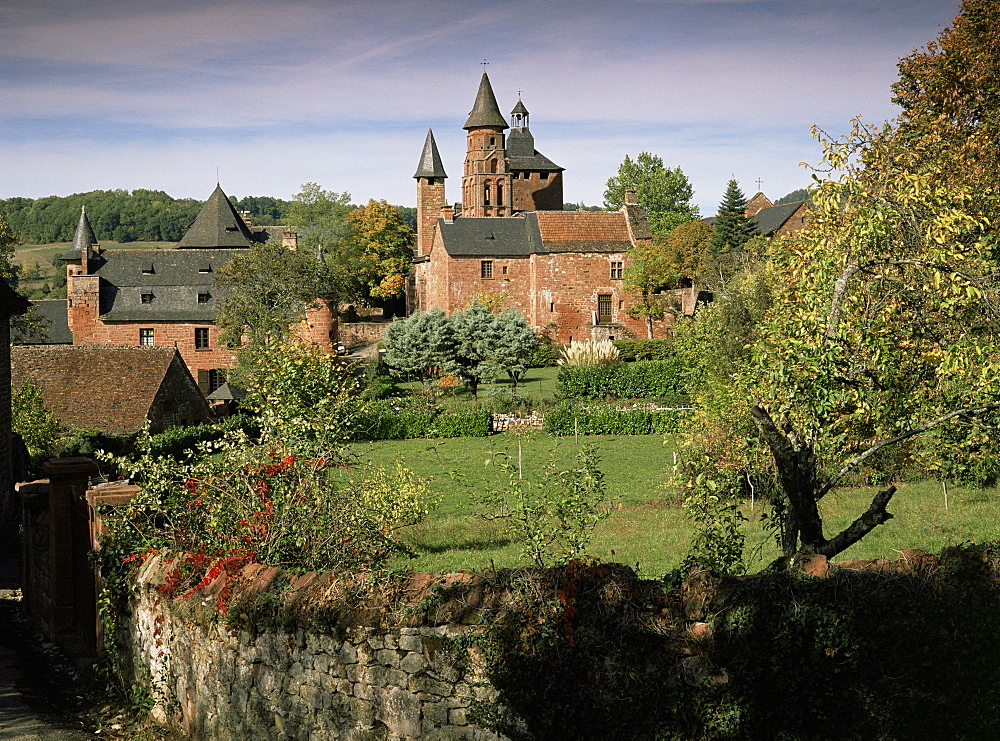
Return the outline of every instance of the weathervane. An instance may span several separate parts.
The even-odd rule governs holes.
[[[486,67],[489,63],[485,57],[484,60],[480,63],[482,64],[484,68],[484,73],[486,68]]]
[[[756,181],[758,188],[758,192],[760,192],[762,183],[762,179],[758,177]]]

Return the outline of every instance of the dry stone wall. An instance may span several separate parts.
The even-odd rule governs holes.
[[[474,724],[469,713],[475,702],[496,700],[496,692],[486,685],[475,663],[468,663],[468,652],[451,650],[449,640],[477,628],[454,621],[454,609],[441,614],[445,622],[417,620],[405,610],[388,620],[375,618],[368,610],[328,623],[315,617],[324,595],[336,601],[344,596],[333,575],[309,575],[277,589],[286,607],[312,613],[315,623],[308,629],[294,625],[227,627],[219,616],[220,595],[225,594],[222,604],[235,606],[283,578],[274,570],[252,565],[230,582],[235,590],[227,595],[226,576],[187,599],[166,597],[159,588],[168,577],[173,565],[154,557],[140,573],[127,638],[135,678],[151,686],[156,704],[154,715],[159,722],[178,726],[187,737],[201,739],[338,739],[394,741],[421,739],[428,741],[494,741],[503,738]],[[426,582],[416,587],[416,595],[428,595]]]

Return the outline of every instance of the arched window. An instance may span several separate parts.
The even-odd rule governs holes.
[[[495,157],[490,160],[490,172],[494,174],[497,173],[498,161]]]
[[[503,206],[503,187],[502,183],[498,182],[496,186],[496,206]]]
[[[488,206],[491,205],[490,196],[490,186],[487,182],[484,186],[484,205]]]

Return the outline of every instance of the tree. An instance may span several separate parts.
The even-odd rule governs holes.
[[[496,366],[507,373],[512,383],[512,389],[516,391],[518,383],[527,371],[529,361],[538,349],[540,343],[537,335],[528,324],[523,315],[514,309],[509,308],[496,316],[494,320],[497,344],[493,350],[492,359]]]
[[[693,192],[689,181],[679,167],[671,169],[665,168],[662,158],[643,151],[634,162],[627,154],[617,173],[607,180],[603,203],[607,209],[618,209],[625,201],[625,191],[635,190],[639,204],[645,209],[651,231],[655,235],[665,235],[679,224],[698,218],[697,207],[692,204]]]
[[[54,456],[56,442],[61,434],[62,428],[52,412],[46,408],[39,388],[32,381],[27,381],[18,389],[14,390],[11,399],[11,414],[12,430],[20,435],[29,453],[31,469],[36,470],[43,461]]]
[[[364,206],[356,208],[347,215],[348,233],[336,251],[334,259],[341,263],[340,268],[353,276],[358,285],[358,298],[366,302],[403,298],[406,278],[412,261],[413,230],[403,219],[397,208],[382,200],[377,201],[372,199]]]
[[[230,288],[229,294],[220,301],[216,322],[222,330],[221,341],[233,347],[256,346],[271,338],[287,338],[290,323],[303,319],[307,309],[318,306],[322,302],[335,303],[339,291],[326,265],[307,252],[292,250],[275,243],[252,246],[247,253],[234,256],[219,273],[215,283]]]
[[[656,294],[665,286],[669,279],[668,257],[662,241],[655,241],[647,245],[638,245],[630,251],[628,265],[623,274],[623,284],[626,289],[636,294],[636,301],[629,314],[646,319],[648,339],[653,337],[653,320],[661,318],[665,310],[663,298]]]
[[[300,243],[313,249],[319,246],[331,247],[348,233],[347,216],[352,209],[349,192],[338,193],[324,190],[318,183],[309,182],[302,185],[302,190],[296,194],[287,209],[287,218],[289,226],[297,230]]]
[[[756,226],[751,218],[745,215],[747,200],[735,179],[731,179],[728,184],[714,224],[714,232],[712,240],[712,252],[716,255],[733,253],[741,251],[743,247],[757,231]]]
[[[1000,338],[1000,268],[993,225],[1000,219],[1000,204],[995,177],[962,170],[970,153],[955,127],[974,120],[968,138],[978,139],[984,125],[995,143],[998,99],[994,77],[982,74],[978,95],[964,88],[974,76],[941,74],[929,87],[945,106],[913,106],[884,128],[866,127],[856,120],[850,135],[835,141],[815,130],[824,147],[824,169],[838,174],[814,187],[815,217],[806,230],[772,241],[770,251],[774,302],[742,368],[735,372],[728,405],[751,419],[760,442],[745,438],[743,452],[748,471],[761,478],[773,470],[774,519],[785,558],[801,552],[835,556],[893,517],[887,509],[897,487],[880,485],[864,512],[838,533],[827,533],[821,507],[849,475],[877,483],[892,479],[893,471],[910,460],[937,462],[947,458],[995,456],[971,432],[989,431],[995,440],[999,406],[996,393],[1000,369],[994,350]],[[947,29],[930,57],[918,52],[920,70],[960,71],[968,61],[985,57],[987,67],[998,60],[997,25],[980,26],[998,10],[977,0],[968,0],[952,29]],[[719,496],[718,474],[707,467],[692,487],[712,488]],[[906,83],[913,68],[913,58],[900,64]],[[967,41],[960,48],[947,46],[958,37]],[[939,145],[953,135],[955,148]],[[715,460],[733,460],[730,449]],[[955,100],[966,100],[966,106],[948,107]],[[933,445],[919,444],[933,434]]]
[[[500,343],[495,318],[485,306],[474,300],[466,309],[454,312],[450,318],[451,333],[454,343],[452,357],[447,361],[446,368],[460,377],[469,389],[473,399],[477,399],[479,383],[494,376],[497,368],[494,358]]]
[[[416,312],[405,320],[394,322],[387,327],[383,339],[386,354],[384,359],[387,365],[400,373],[416,376],[426,380],[437,376],[440,370],[447,365],[453,354],[454,340],[450,323],[447,316],[439,308],[428,312]]]

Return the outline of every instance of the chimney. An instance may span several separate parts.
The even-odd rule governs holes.
[[[447,223],[453,223],[454,219],[454,208],[450,205],[444,205],[441,210],[441,218]]]
[[[624,203],[627,205],[638,205],[637,194],[635,190],[625,190]]]
[[[298,243],[298,235],[296,231],[290,230],[284,230],[282,236],[282,246],[286,248],[294,250],[297,249]]]

